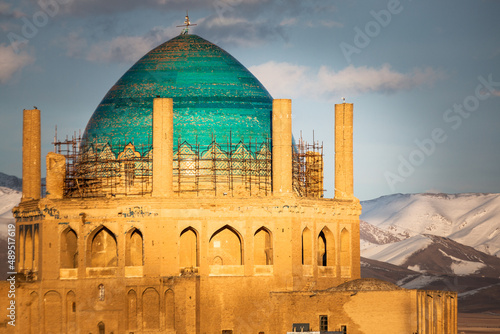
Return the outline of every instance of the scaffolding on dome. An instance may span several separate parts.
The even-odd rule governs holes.
[[[309,144],[300,137],[297,145],[294,146],[292,164],[292,180],[293,188],[296,194],[301,197],[313,197],[322,198],[324,195],[324,184],[323,179],[324,175],[323,150],[323,143],[320,144],[313,139],[313,144]]]
[[[242,195],[267,196],[272,194],[272,160],[270,148],[270,139],[263,143],[241,142],[233,143],[230,135],[226,143],[218,143],[215,137],[209,145],[192,144],[179,140],[174,144],[173,179],[173,192],[180,197],[189,194],[204,194],[237,196]],[[83,198],[126,196],[143,196],[152,194],[152,145],[137,147],[130,143],[113,147],[108,144],[94,144],[86,148],[85,152],[80,152],[81,134],[74,134],[72,139],[67,138],[61,142],[54,138],[54,151],[66,157],[66,170],[64,197]],[[300,138],[299,143],[292,148],[293,188],[296,194],[301,197],[323,197],[323,145],[315,142],[311,146]]]
[[[173,192],[179,196],[189,193],[211,193],[215,195],[238,195],[244,193],[251,195],[266,196],[271,194],[271,153],[269,149],[269,141],[262,143],[232,143],[230,139],[225,143],[218,143],[215,139],[208,145],[193,144],[179,141],[174,146],[173,177]],[[54,151],[66,157],[66,171],[64,196],[82,198],[148,195],[152,193],[152,145],[137,147],[130,143],[113,147],[108,144],[93,144],[80,153],[81,134],[72,138],[61,141],[54,140]]]

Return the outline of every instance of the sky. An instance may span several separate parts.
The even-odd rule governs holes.
[[[197,24],[190,31],[225,49],[250,70],[264,85],[274,98],[292,98],[293,134],[311,143],[313,139],[324,145],[326,197],[334,197],[333,138],[335,104],[345,101],[354,104],[354,193],[362,201],[393,193],[449,192],[500,192],[500,1],[494,0],[384,0],[380,1],[288,0],[105,0],[0,0],[0,172],[20,177],[22,172],[22,110],[37,107],[42,111],[42,157],[51,150],[56,125],[59,140],[84,129],[93,112],[109,89],[137,60],[154,47],[180,34],[187,8],[192,23]]]

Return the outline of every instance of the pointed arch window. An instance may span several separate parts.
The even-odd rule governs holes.
[[[90,246],[90,254],[89,258],[91,267],[113,267],[117,266],[117,245],[116,238],[112,232],[105,227],[100,227],[95,233],[91,239]]]
[[[214,262],[219,260],[221,265],[243,265],[242,246],[242,242],[238,233],[231,227],[225,226],[214,233],[210,239],[209,246],[209,254],[212,265],[219,264]]]
[[[310,230],[307,227],[303,230],[302,235],[302,264],[305,265],[312,265],[312,235]]]
[[[144,266],[143,241],[143,236],[140,230],[134,228],[127,233],[126,238],[126,266]]]
[[[273,265],[273,257],[272,238],[270,232],[266,228],[262,227],[257,230],[254,236],[254,265]]]
[[[336,261],[335,260],[335,243],[333,234],[326,226],[320,233],[318,237],[318,266],[334,266]]]
[[[341,266],[351,266],[351,240],[349,231],[345,228],[343,228],[341,232],[340,239],[340,243],[341,257],[340,255]]]
[[[78,240],[76,232],[72,229],[68,227],[61,235],[61,241],[60,254],[61,268],[78,268]]]
[[[197,233],[192,227],[188,227],[181,232],[180,239],[180,255],[179,259],[180,263],[179,263],[181,268],[198,267],[198,248]]]

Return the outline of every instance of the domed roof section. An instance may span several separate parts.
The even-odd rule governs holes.
[[[107,93],[93,114],[85,130],[82,142],[82,149],[86,150],[93,144],[109,144],[115,153],[122,150],[126,144],[132,143],[141,154],[145,154],[151,149],[152,139],[152,118],[153,98],[158,97],[174,98],[174,149],[178,142],[187,142],[191,144],[209,145],[215,137],[217,143],[225,143],[229,141],[229,133],[234,144],[240,141],[253,144],[266,142],[271,136],[271,120],[272,98],[265,88],[244,66],[228,53],[219,47],[196,35],[182,34],[151,50],[128,70]]]

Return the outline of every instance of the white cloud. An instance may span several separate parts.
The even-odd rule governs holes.
[[[96,62],[133,62],[137,60],[152,49],[161,43],[179,34],[179,29],[174,27],[168,28],[156,27],[143,36],[119,36],[110,40],[98,42],[89,46],[88,40],[83,37],[78,33],[73,33],[69,35],[65,42],[68,56],[79,58],[83,58],[89,61]]]
[[[309,67],[287,63],[279,63],[272,61],[257,66],[249,67],[250,71],[261,81],[274,97],[309,97],[330,99],[342,96],[352,96],[364,93],[378,92],[387,93],[403,90],[409,90],[422,85],[430,85],[444,77],[442,72],[431,68],[415,69],[408,73],[401,73],[391,69],[390,65],[386,64],[379,68],[365,67],[355,67],[351,65],[337,72],[326,66],[322,66],[316,71]]]
[[[263,18],[253,19],[253,20],[236,16],[219,16],[214,15],[199,20],[196,32],[198,32],[212,42],[218,45],[235,45],[245,47],[252,47],[260,45],[270,40],[282,39],[287,41],[285,26],[272,20]]]
[[[0,18],[5,18],[3,19],[10,18],[19,18],[25,15],[23,12],[17,9],[11,9],[11,4],[4,2],[0,2]]]
[[[280,23],[280,26],[289,26],[297,24],[298,20],[297,18],[293,17],[294,18],[291,17],[283,19]]]
[[[18,45],[12,45],[0,44],[0,83],[6,83],[16,72],[21,71],[24,67],[29,65],[33,63],[35,59],[33,56],[26,51],[21,51],[17,53],[13,50],[18,48]]]

